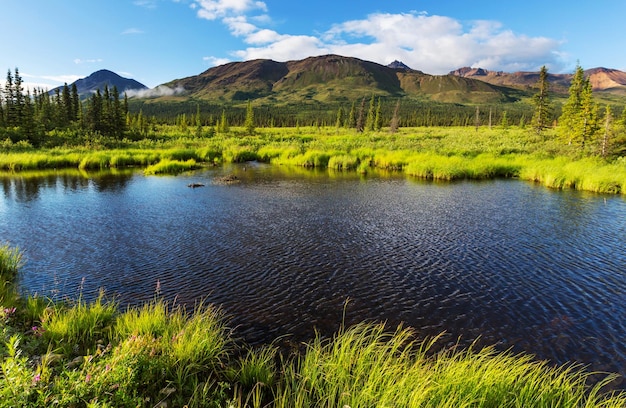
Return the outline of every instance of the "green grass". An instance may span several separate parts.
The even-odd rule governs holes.
[[[609,194],[626,194],[626,159],[618,157],[603,159],[593,155],[593,146],[584,151],[562,143],[551,130],[539,137],[530,130],[512,126],[507,128],[441,127],[402,128],[394,135],[385,131],[358,133],[351,129],[330,127],[258,128],[255,135],[247,135],[241,128],[232,128],[229,133],[197,138],[180,134],[175,127],[160,126],[158,133],[151,139],[118,142],[120,147],[96,149],[86,147],[41,149],[37,150],[25,147],[0,153],[0,170],[12,172],[29,170],[75,168],[89,171],[134,166],[143,167],[146,174],[173,174],[195,168],[198,163],[223,163],[256,160],[282,165],[339,170],[346,170],[367,173],[371,167],[404,172],[409,176],[436,180],[481,179],[501,177],[514,177],[543,184],[548,187],[560,189],[569,188]]]
[[[610,374],[594,385],[589,384],[590,373],[577,366],[553,367],[528,355],[497,352],[492,348],[474,349],[449,348],[436,352],[432,350],[439,339],[419,340],[413,329],[400,327],[389,331],[384,324],[364,323],[341,329],[332,339],[317,337],[305,345],[304,352],[283,356],[273,344],[253,349],[234,341],[221,310],[201,302],[190,310],[166,303],[156,295],[152,301],[119,311],[115,302],[107,300],[101,292],[92,302],[70,300],[59,303],[33,296],[22,298],[15,293],[9,308],[4,297],[0,309],[0,407],[60,406],[77,407],[151,407],[160,406],[183,407],[455,407],[626,407],[626,392],[603,393],[602,389],[617,377]],[[6,245],[0,248],[0,269],[15,279],[21,260],[21,251]]]
[[[185,161],[166,159],[162,159],[155,164],[149,166],[144,169],[144,175],[171,174],[177,174],[186,171],[192,170],[198,167],[194,159],[190,159]]]

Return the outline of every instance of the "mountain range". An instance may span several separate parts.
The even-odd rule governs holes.
[[[199,74],[171,81],[150,90],[144,85],[134,80],[124,78],[108,70],[98,71],[76,82],[79,93],[85,97],[106,84],[111,88],[114,84],[121,93],[132,91],[130,95],[149,99],[154,102],[197,99],[220,103],[234,103],[250,100],[257,100],[261,103],[274,104],[317,102],[353,101],[367,95],[398,97],[410,97],[448,103],[486,103],[513,102],[531,95],[539,78],[539,72],[517,72],[511,73],[467,67],[457,69],[445,75],[431,75],[411,68],[397,60],[387,66],[357,58],[334,55],[325,55],[298,60],[282,62],[265,59],[229,63],[211,68]],[[620,98],[626,96],[626,73],[615,69],[595,68],[584,71],[590,80],[594,91]],[[554,93],[566,96],[573,74],[548,74],[548,80]]]

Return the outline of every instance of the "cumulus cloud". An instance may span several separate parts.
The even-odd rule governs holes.
[[[214,20],[234,15],[239,16],[253,10],[258,10],[267,11],[267,7],[265,3],[261,1],[247,0],[194,0],[193,6],[197,11],[199,17],[209,20]]]
[[[155,88],[138,90],[130,90],[126,91],[126,95],[130,98],[133,97],[144,98],[166,96],[171,96],[180,94],[186,91],[183,87],[170,88],[164,85],[160,85]]]
[[[225,64],[231,62],[231,60],[227,58],[218,58],[210,56],[205,56],[207,57],[203,57],[203,60],[208,63],[208,65],[212,66],[216,66]]]
[[[415,12],[394,14],[388,13],[373,13],[364,18],[335,24],[325,32],[313,35],[284,34],[262,27],[268,20],[267,15],[247,17],[257,11],[267,11],[266,3],[249,0],[197,0],[198,15],[209,20],[221,19],[233,36],[239,37],[250,47],[232,51],[231,55],[242,60],[265,58],[284,61],[331,53],[350,56],[385,64],[397,59],[414,68],[433,74],[444,74],[454,69],[465,66],[480,67],[492,70],[514,71],[519,70],[535,70],[544,65],[557,70],[562,67],[559,41],[544,37],[532,37],[506,29],[500,22],[481,20],[464,23],[450,17]]]

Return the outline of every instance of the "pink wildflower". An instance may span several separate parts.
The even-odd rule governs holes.
[[[37,374],[33,377],[33,382],[32,380],[33,384],[34,384],[38,383],[41,379],[41,377],[39,373]]]

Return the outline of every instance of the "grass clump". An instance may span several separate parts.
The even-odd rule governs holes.
[[[192,170],[198,168],[195,159],[190,159],[185,161],[166,159],[162,159],[157,163],[149,166],[144,169],[144,175],[171,174],[177,174],[186,171]]]

